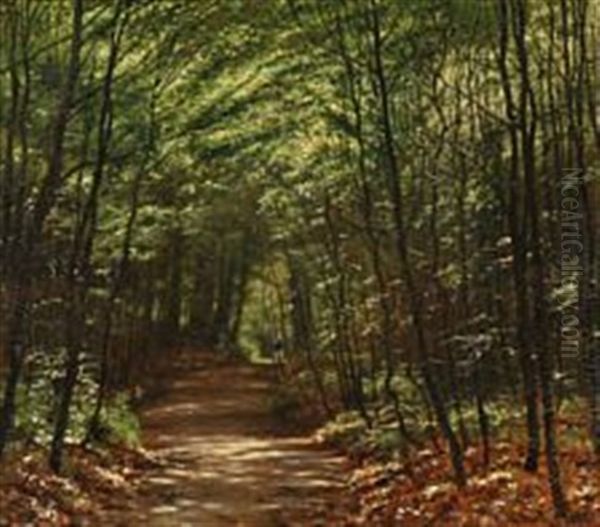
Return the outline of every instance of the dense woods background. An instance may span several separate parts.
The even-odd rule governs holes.
[[[59,472],[63,466],[65,441],[90,443],[132,429],[127,400],[155,380],[183,346],[210,348],[224,354],[274,357],[286,382],[278,403],[283,413],[291,408],[316,419],[332,419],[407,460],[431,440],[449,456],[452,479],[461,488],[471,472],[464,453],[475,447],[478,467],[494,464],[494,444],[515,431],[524,470],[534,472],[543,464],[557,515],[567,515],[571,490],[562,473],[570,459],[560,454],[576,445],[600,454],[600,301],[598,296],[600,115],[600,5],[593,0],[272,0],[260,2],[196,0],[1,0],[0,9],[0,365],[1,372],[0,455],[27,442],[48,446],[50,467]]]

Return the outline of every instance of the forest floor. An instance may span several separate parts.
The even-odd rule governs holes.
[[[600,482],[597,475],[598,466],[578,435],[564,441],[561,459],[564,481],[572,514],[569,522],[557,521],[553,515],[545,468],[542,464],[539,474],[526,474],[521,467],[525,445],[522,432],[516,424],[510,436],[495,438],[490,466],[483,466],[478,445],[467,448],[465,459],[470,478],[467,488],[459,490],[451,483],[448,456],[436,445],[424,445],[407,460],[380,457],[376,452],[345,447],[322,437],[307,430],[293,430],[275,417],[273,396],[277,393],[274,367],[222,360],[208,353],[190,353],[156,381],[141,411],[143,450],[115,446],[86,449],[70,445],[66,472],[61,478],[48,471],[44,449],[16,450],[0,471],[0,527],[42,526],[117,527],[316,527],[435,526],[478,527],[586,525],[600,527]],[[559,423],[563,438],[584,428],[578,414],[562,417]],[[328,450],[316,442],[317,435],[332,447]]]
[[[143,480],[135,496],[112,502],[111,507],[104,512],[100,521],[110,526],[183,526],[229,527],[240,526],[257,527],[327,525],[335,523],[336,508],[348,514],[348,506],[340,507],[343,485],[348,471],[343,458],[319,447],[310,437],[284,434],[274,423],[268,406],[273,373],[270,367],[218,361],[206,357],[180,366],[170,388],[142,411],[143,444],[153,457],[160,459],[160,463],[145,473]]]

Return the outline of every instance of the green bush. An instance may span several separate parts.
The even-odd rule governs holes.
[[[110,400],[104,412],[102,421],[104,427],[108,432],[110,441],[127,444],[127,446],[134,447],[140,446],[140,435],[141,430],[139,420],[136,415],[132,410],[127,393],[120,393]]]
[[[55,353],[37,350],[32,351],[28,357],[25,379],[18,388],[17,397],[17,408],[15,433],[19,439],[23,439],[44,446],[48,445],[52,437],[54,418],[58,408],[62,378],[60,373],[63,369],[66,353],[65,348],[58,348]],[[86,358],[84,354],[72,402],[67,440],[75,442],[81,440],[85,435],[87,428],[87,424],[92,412],[96,393],[96,383],[91,369],[86,367]]]
[[[337,415],[336,418],[325,425],[320,432],[321,437],[327,442],[343,449],[351,449],[355,446],[361,444],[366,437],[367,431],[366,426],[364,422],[357,412],[344,412]]]
[[[42,446],[49,446],[52,436],[55,416],[58,408],[62,378],[60,373],[65,357],[65,349],[60,349],[53,353],[32,351],[28,358],[25,378],[18,388],[16,420],[14,435],[16,439]],[[67,441],[75,443],[80,442],[85,438],[95,406],[97,391],[97,384],[94,370],[87,365],[92,363],[84,355],[71,406],[69,426]],[[131,408],[127,394],[119,394],[109,400],[102,416],[102,428],[107,431],[107,440],[124,443],[133,446],[139,444],[140,429],[138,420]]]

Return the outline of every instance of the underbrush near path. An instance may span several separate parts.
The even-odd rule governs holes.
[[[54,475],[47,466],[45,450],[40,448],[15,450],[3,465],[0,475],[0,527],[25,525],[40,526],[101,526],[100,519],[103,510],[123,506],[127,499],[136,495],[144,473],[161,463],[142,450],[114,445],[106,448],[85,449],[71,446],[68,450],[68,463],[62,476]]]
[[[140,478],[146,470],[158,463],[140,447],[140,425],[127,393],[117,393],[107,401],[101,415],[98,437],[84,447],[96,386],[87,375],[82,375],[83,382],[77,387],[65,452],[65,463],[60,475],[53,473],[48,465],[48,450],[52,435],[52,416],[55,410],[55,400],[48,396],[53,378],[40,376],[20,391],[17,423],[9,450],[0,467],[0,527],[29,525],[44,526],[99,525],[94,519],[106,508],[113,508],[114,503],[122,503],[135,494]]]
[[[357,527],[392,526],[408,526],[481,527],[581,525],[595,527],[600,525],[600,491],[599,466],[585,440],[585,424],[580,414],[573,413],[576,406],[566,409],[560,419],[562,475],[571,513],[569,520],[559,521],[554,516],[546,469],[543,459],[538,474],[527,473],[522,467],[525,451],[524,431],[518,425],[517,415],[508,428],[509,432],[495,437],[492,445],[490,466],[484,466],[482,449],[477,443],[478,438],[473,435],[471,445],[465,451],[465,464],[470,477],[466,488],[458,489],[451,480],[451,466],[441,438],[421,442],[420,446],[411,446],[409,459],[400,455],[398,434],[388,426],[376,426],[369,430],[355,414],[343,414],[316,433],[320,441],[344,452],[352,461],[354,467],[349,486],[361,512],[348,520],[348,525]]]

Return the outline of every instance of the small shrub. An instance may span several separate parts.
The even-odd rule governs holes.
[[[325,425],[319,432],[319,436],[327,443],[346,450],[350,450],[358,445],[362,445],[362,442],[366,436],[366,425],[357,412],[346,412],[338,414],[336,418]]]
[[[24,382],[19,386],[17,396],[17,409],[14,435],[16,439],[45,447],[49,446],[53,434],[54,420],[60,399],[63,367],[66,351],[60,347],[53,353],[37,350],[29,354]],[[97,386],[94,369],[90,366],[84,354],[70,410],[69,428],[66,440],[72,443],[81,442],[85,437],[94,410],[97,393]],[[102,417],[102,428],[107,431],[107,440],[134,446],[139,444],[140,429],[138,420],[131,408],[127,394],[119,394],[108,402]]]
[[[102,421],[104,427],[108,433],[108,440],[112,442],[122,443],[130,447],[135,447],[140,446],[140,435],[141,430],[139,420],[133,411],[130,404],[128,395],[125,393],[119,393],[109,403],[105,409]]]

